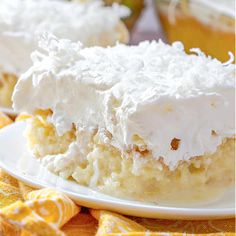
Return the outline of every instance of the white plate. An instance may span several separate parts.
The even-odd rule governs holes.
[[[81,186],[72,181],[65,180],[51,173],[41,166],[28,152],[26,146],[26,141],[23,136],[23,132],[25,128],[25,122],[18,122],[4,128],[0,132],[0,167],[13,176],[31,186],[38,187],[53,187],[58,189],[63,192],[76,201],[80,205],[97,209],[103,209],[115,211],[123,214],[143,217],[173,219],[213,219],[234,217],[234,211],[235,207],[234,202],[234,191],[230,192],[219,200],[213,203],[200,206],[191,207],[174,207],[157,205],[115,198],[95,191],[89,188]]]

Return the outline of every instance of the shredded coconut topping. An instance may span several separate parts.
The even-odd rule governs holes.
[[[113,47],[104,48],[98,47],[84,48],[81,44],[73,43],[68,40],[59,40],[52,36],[46,36],[40,44],[46,52],[42,54],[38,52],[33,53],[34,64],[20,79],[13,94],[14,108],[18,111],[32,112],[36,109],[50,109],[54,112],[51,120],[60,135],[71,129],[73,123],[79,128],[91,129],[95,128],[102,131],[107,130],[111,135],[111,144],[124,151],[133,148],[135,144],[135,137],[139,137],[144,145],[152,154],[156,158],[162,158],[165,164],[174,169],[179,161],[187,160],[192,157],[214,152],[225,137],[232,137],[235,133],[234,121],[235,69],[233,64],[224,64],[217,60],[206,56],[199,50],[193,49],[197,54],[187,55],[182,44],[178,42],[168,45],[161,41],[143,42],[136,46],[127,46],[119,44]]]

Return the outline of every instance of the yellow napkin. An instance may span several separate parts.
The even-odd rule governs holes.
[[[173,236],[192,235],[235,235],[235,219],[221,220],[195,221],[163,220],[149,219],[133,217],[126,217],[118,214],[103,210],[83,210],[65,195],[54,189],[44,189],[36,190],[15,179],[9,175],[0,170],[0,236],[13,236],[17,235],[22,236],[59,236],[63,235],[70,236],[124,236],[143,236],[148,235],[152,236],[167,235]],[[0,113],[0,126],[7,125],[11,123],[10,119]],[[17,119],[19,120],[26,119],[27,115]]]
[[[148,230],[144,227],[136,222],[129,219],[118,214],[106,211],[100,210],[90,210],[91,214],[99,221],[99,225],[98,230],[96,236],[108,235],[113,234],[121,233],[134,232],[148,232]]]
[[[13,235],[28,236],[32,235],[47,236],[53,235],[82,236],[106,236],[119,235],[124,236],[165,235],[178,236],[195,234],[199,236],[208,234],[215,235],[235,235],[234,226],[234,219],[225,220],[193,221],[181,221],[159,220],[139,218],[130,218],[114,213],[108,211],[91,209],[90,212],[76,214],[81,210],[70,199],[58,191],[51,189],[32,190],[32,188],[20,183],[18,188],[5,183],[0,178],[0,183],[3,183],[10,188],[4,191],[8,193],[11,188],[18,191],[15,195],[4,194],[0,201],[4,206],[0,211],[0,218],[1,222],[0,231],[0,235],[9,236]],[[11,179],[11,177],[4,174],[4,180]]]
[[[7,116],[0,111],[0,129],[7,125],[11,124],[13,121]]]

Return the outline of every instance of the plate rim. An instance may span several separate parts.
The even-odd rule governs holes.
[[[216,219],[226,219],[230,218],[235,217],[235,207],[225,207],[217,209],[215,208],[207,208],[201,207],[197,208],[185,207],[180,207],[157,205],[151,205],[143,203],[139,204],[135,201],[131,204],[132,200],[127,200],[120,198],[115,197],[113,201],[112,199],[99,199],[93,196],[86,195],[81,193],[76,193],[66,189],[61,188],[57,188],[58,186],[53,187],[57,189],[67,195],[76,202],[78,203],[81,201],[89,201],[93,204],[98,205],[96,209],[100,209],[107,210],[99,207],[99,205],[104,205],[111,204],[113,210],[115,206],[116,212],[123,214],[122,209],[117,211],[117,207],[121,208],[125,208],[128,210],[138,212],[137,214],[135,213],[129,214],[135,216],[148,218],[171,219],[193,220]],[[31,180],[29,179],[30,175],[25,175],[19,170],[13,170],[5,164],[0,157],[0,167],[6,172],[17,179],[26,184],[32,187],[39,188],[43,188],[47,187],[49,188],[53,188],[52,186],[40,183],[35,183],[35,179]],[[7,126],[0,130],[0,139],[2,134],[2,133],[11,131],[16,126],[24,125],[26,121],[20,121]],[[95,190],[86,186],[87,188],[96,193],[101,193],[101,192]],[[58,176],[56,177],[64,180],[62,177]],[[86,187],[84,185],[77,184],[82,187]],[[140,215],[141,212],[143,212],[145,216]],[[111,196],[107,194],[102,193],[103,195]],[[115,200],[122,200],[122,202],[116,201]],[[149,218],[148,214],[152,215]]]
[[[16,111],[15,112],[13,108],[0,106],[0,112],[2,112],[8,115],[16,117],[18,114]]]

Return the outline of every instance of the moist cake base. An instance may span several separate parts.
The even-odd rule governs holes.
[[[26,133],[29,147],[36,157],[51,171],[67,179],[71,179],[76,181],[80,184],[114,196],[147,202],[170,204],[191,204],[208,201],[212,201],[218,199],[226,190],[234,185],[234,180],[235,142],[235,138],[228,138],[224,140],[215,153],[192,158],[188,161],[181,161],[176,169],[171,170],[159,159],[153,157],[150,152],[135,150],[123,153],[117,148],[102,141],[99,134],[95,132],[86,140],[86,147],[76,146],[75,143],[81,143],[79,139],[84,139],[81,133],[73,129],[62,136],[58,136],[54,126],[48,122],[50,112],[41,111],[29,121]]]

